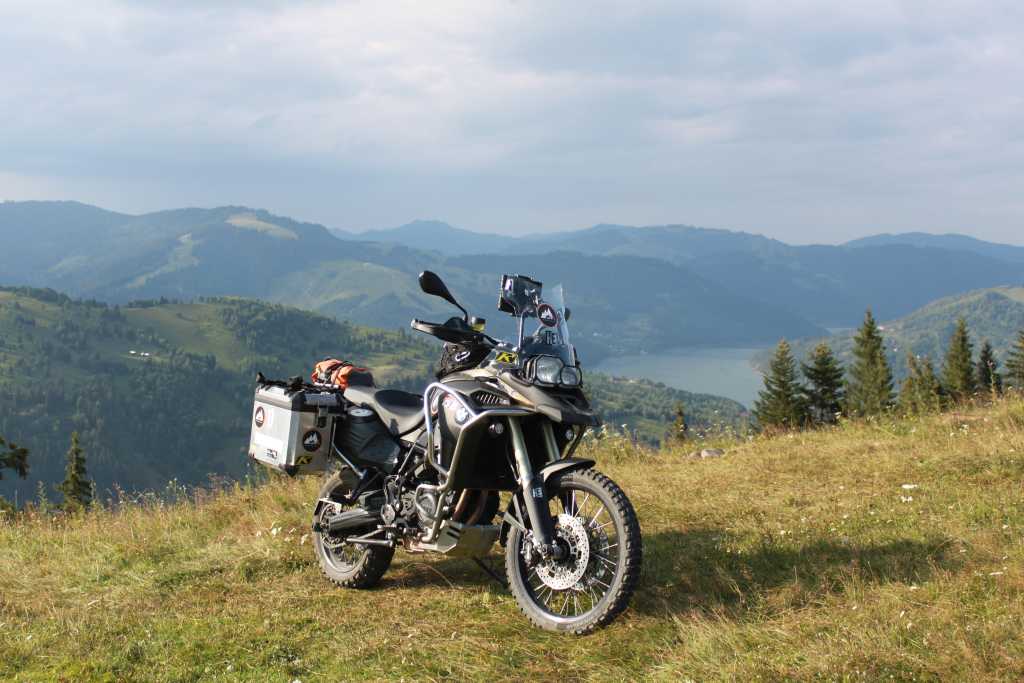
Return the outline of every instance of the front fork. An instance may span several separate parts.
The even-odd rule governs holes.
[[[534,472],[527,450],[519,417],[509,417],[508,419],[517,471],[526,513],[530,521],[535,545],[541,556],[553,555],[557,558],[563,552],[563,548],[554,542],[554,526],[549,509],[543,479],[539,474]],[[551,424],[545,421],[542,425],[549,462],[553,462],[559,456]]]

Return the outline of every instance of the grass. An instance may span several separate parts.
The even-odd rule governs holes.
[[[683,453],[696,447],[650,453],[612,439],[592,447],[601,467],[624,487],[640,513],[645,545],[644,575],[632,608],[612,626],[586,638],[574,638],[533,630],[520,615],[512,598],[469,561],[400,554],[379,588],[365,593],[334,589],[319,576],[306,533],[316,481],[294,480],[208,492],[175,504],[130,505],[70,519],[35,517],[0,524],[0,680],[248,680],[255,681],[442,680],[1022,680],[1024,672],[1024,401],[1007,400],[993,407],[925,418],[845,425],[826,431],[723,443],[728,455],[722,459],[688,460]]]

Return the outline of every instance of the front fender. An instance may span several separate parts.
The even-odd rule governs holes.
[[[591,459],[579,458],[564,458],[548,464],[539,471],[539,474],[546,487],[550,478],[564,472],[587,469],[595,465],[597,462]]]

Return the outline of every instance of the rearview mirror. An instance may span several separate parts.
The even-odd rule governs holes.
[[[444,299],[461,310],[468,320],[468,313],[456,300],[440,277],[432,271],[426,270],[419,275],[419,284],[423,292]]]

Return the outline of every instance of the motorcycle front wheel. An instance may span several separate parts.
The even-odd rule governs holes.
[[[506,547],[506,569],[509,587],[523,613],[537,626],[547,630],[584,634],[607,624],[626,608],[639,580],[642,557],[641,533],[636,514],[628,498],[612,480],[596,470],[566,472],[548,484],[548,507],[554,522],[555,540],[563,549],[560,559],[541,557],[533,545],[532,532],[511,528]]]

